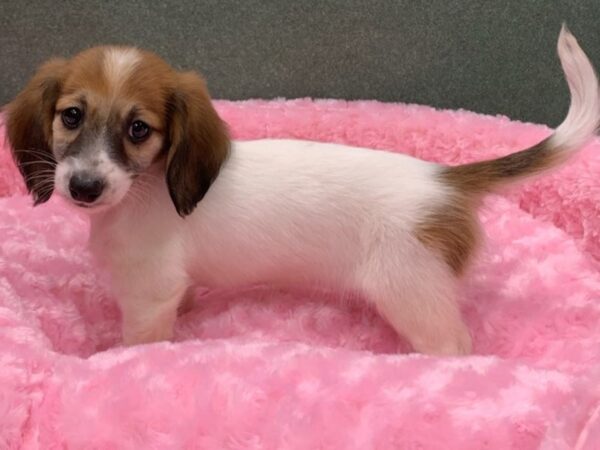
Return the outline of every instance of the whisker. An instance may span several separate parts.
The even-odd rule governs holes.
[[[34,169],[33,168],[32,173],[40,173],[44,172],[53,173],[55,172],[54,167],[43,167],[41,168],[36,170]]]
[[[13,150],[14,153],[29,153],[33,155],[40,156],[41,156],[45,159],[40,159],[39,161],[49,161],[56,162],[56,160],[52,154],[47,153],[35,150]],[[38,160],[32,160],[32,162],[34,162]]]
[[[139,193],[137,193],[131,192],[129,198],[129,202],[131,202],[133,208],[138,209],[136,208],[141,208],[146,205],[146,203],[143,198],[140,197]]]
[[[27,179],[25,180],[30,181],[38,180],[38,182],[43,181],[48,181],[53,183],[54,181],[54,177],[46,175],[44,176],[38,176],[33,178]]]
[[[43,197],[53,192],[54,186],[51,186],[40,189],[37,189],[36,187],[35,191],[38,197]]]
[[[29,176],[40,175],[42,174],[47,175],[51,175],[55,174],[55,173],[54,169],[45,168],[38,170],[36,170],[26,175]]]
[[[136,196],[139,200],[143,200],[146,197],[149,192],[138,185],[132,185],[132,186],[129,191],[130,192]]]
[[[162,178],[155,176],[153,176],[154,179],[139,178],[135,180],[133,184],[139,184],[143,186],[147,186],[151,187],[155,185],[158,182],[163,182]]]
[[[155,184],[149,180],[137,179],[132,184],[132,188],[134,186],[138,186],[144,188],[149,188],[153,186]]]
[[[149,194],[150,189],[152,186],[152,184],[148,183],[147,184],[142,183],[131,185],[141,189],[145,189]]]
[[[142,205],[144,202],[139,193],[135,192],[131,192],[130,200],[132,200],[135,204],[136,205]]]
[[[26,182],[28,183],[32,182],[39,183],[43,181],[53,182],[53,181],[50,177],[46,176],[41,176],[37,177],[34,177],[25,179]]]
[[[43,149],[31,148],[21,148],[17,149],[13,149],[13,152],[18,153],[25,153],[29,152],[30,153],[41,154],[48,157],[53,158],[53,154],[49,151]]]
[[[41,180],[50,180],[51,178],[52,177],[47,174],[39,174],[41,175],[33,176],[25,178],[25,181],[30,182],[28,181]]]
[[[142,186],[138,184],[133,184],[129,190],[128,195],[130,195],[130,199],[134,201],[137,204],[135,205],[140,207],[147,206],[152,197],[149,190]]]
[[[19,167],[23,167],[31,165],[44,164],[49,166],[56,167],[57,163],[55,161],[51,161],[41,160],[39,161],[30,161],[19,163],[18,164]]]
[[[50,188],[50,187],[54,188],[54,183],[49,180],[39,180],[33,184],[33,187],[37,190],[42,189],[47,187]]]
[[[42,168],[38,170],[34,170],[31,174],[32,175],[42,173],[55,173],[55,170],[52,168]]]
[[[51,154],[49,150],[43,148],[29,147],[23,147],[21,148],[16,148],[13,150],[18,151],[34,151],[43,152],[49,154]]]
[[[35,183],[36,190],[37,189],[50,188],[54,188],[54,183],[49,180],[45,180],[45,182],[43,181]]]
[[[149,173],[141,173],[143,174],[139,174],[135,181],[148,182],[150,182],[154,180],[162,180],[162,177],[159,176],[155,174]]]
[[[47,188],[39,189],[35,189],[35,192],[40,196],[44,196],[49,194],[53,192],[53,187],[45,187]]]

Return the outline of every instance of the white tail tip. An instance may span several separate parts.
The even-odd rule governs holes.
[[[600,126],[600,102],[598,80],[594,69],[590,61],[573,35],[564,23],[559,36],[557,47],[558,53],[569,88],[571,96],[571,104],[566,118],[559,126],[551,139],[551,145],[562,151],[569,153],[577,150],[592,138]]]

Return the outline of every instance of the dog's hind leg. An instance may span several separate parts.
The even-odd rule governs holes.
[[[417,242],[411,242],[400,249],[395,245],[381,245],[371,251],[368,261],[359,269],[357,282],[364,295],[374,304],[380,313],[398,333],[408,339],[414,349],[418,352],[437,355],[459,355],[470,354],[472,347],[470,333],[462,319],[457,299],[457,281],[450,268],[438,257]]]

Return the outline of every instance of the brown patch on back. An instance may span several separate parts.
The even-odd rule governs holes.
[[[442,255],[455,274],[462,274],[480,238],[479,225],[475,215],[479,198],[484,194],[505,183],[527,177],[548,169],[564,160],[564,152],[554,144],[551,137],[527,149],[492,160],[472,163],[454,167],[444,167],[437,178],[453,192],[448,202],[427,216],[417,228],[417,237],[423,244]]]
[[[461,192],[469,194],[482,194],[488,192],[498,186],[509,181],[530,176],[547,169],[561,162],[564,157],[561,150],[552,146],[551,137],[529,148],[494,160],[477,162],[454,167],[446,167],[440,175],[441,181]]]
[[[479,241],[480,233],[479,226],[475,214],[474,202],[463,196],[455,195],[449,203],[440,206],[427,216],[416,229],[416,235],[420,242],[432,250],[442,255],[445,261],[457,276],[463,273]]]

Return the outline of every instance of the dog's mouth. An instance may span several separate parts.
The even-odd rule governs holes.
[[[86,212],[95,212],[103,210],[108,206],[106,202],[99,202],[89,203],[77,201],[70,199],[70,203],[74,205],[76,208],[80,208],[84,210],[86,210]]]
[[[92,208],[93,206],[93,205],[86,203],[74,201],[73,202],[77,207],[86,208]]]

